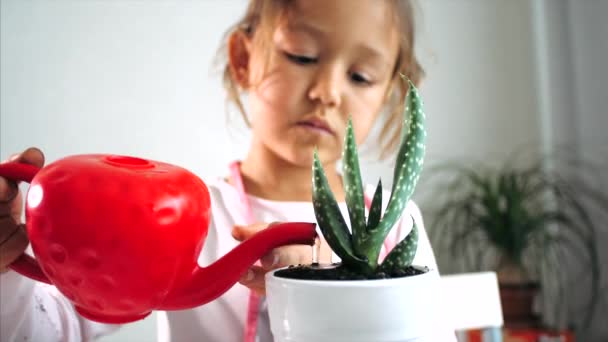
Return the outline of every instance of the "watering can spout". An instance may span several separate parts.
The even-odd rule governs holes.
[[[190,280],[181,287],[173,290],[162,306],[162,310],[182,310],[202,305],[212,301],[228,291],[239,279],[246,270],[264,255],[274,248],[291,244],[304,244],[313,245],[317,235],[314,223],[291,222],[277,224],[257,233],[212,264],[206,267],[195,266]]]

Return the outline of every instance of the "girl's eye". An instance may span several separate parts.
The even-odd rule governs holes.
[[[372,82],[360,74],[358,73],[351,73],[350,77],[353,82],[364,85],[368,85]]]
[[[316,63],[318,59],[314,57],[310,57],[301,55],[297,55],[286,52],[284,52],[284,55],[291,61],[297,64],[303,65],[307,65]]]

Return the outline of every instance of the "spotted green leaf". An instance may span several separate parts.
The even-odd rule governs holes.
[[[418,93],[416,87],[408,80],[410,86],[407,97],[406,109],[409,119],[405,141],[402,142],[398,153],[391,194],[387,208],[383,218],[378,228],[384,231],[388,232],[400,217],[408,201],[413,193],[422,169],[425,152],[425,147],[426,133],[424,129],[424,114],[422,101]]]
[[[423,110],[423,104],[416,88],[409,80],[409,88],[406,100],[405,116],[410,118],[407,127],[407,133],[401,143],[398,153],[395,169],[392,189],[388,204],[380,222],[376,228],[370,231],[371,235],[363,248],[369,251],[366,255],[370,264],[377,261],[381,245],[392,228],[400,218],[416,186],[422,168],[425,151],[425,147],[426,133],[424,127],[425,116]]]
[[[411,265],[416,254],[418,243],[419,234],[417,225],[414,223],[411,232],[398,244],[392,249],[380,266],[380,270],[385,272],[397,269],[402,269]]]
[[[408,79],[409,89],[405,100],[404,117],[404,127],[395,165],[392,190],[385,212],[382,214],[382,184],[378,182],[367,221],[364,216],[363,201],[363,188],[361,182],[359,164],[353,130],[350,120],[347,129],[343,154],[343,169],[347,203],[353,234],[350,233],[327,181],[324,171],[315,150],[313,168],[313,202],[316,216],[321,230],[333,251],[340,256],[346,267],[361,274],[372,274],[378,267],[378,257],[385,238],[400,218],[413,192],[422,168],[425,151],[425,138],[423,104],[415,86]],[[418,228],[414,226],[411,233],[392,250],[380,267],[385,270],[392,270],[410,265],[416,252],[418,240]]]
[[[380,221],[381,217],[382,203],[382,192],[383,190],[381,180],[379,180],[376,189],[371,203],[368,217],[367,228],[369,230],[373,229],[377,226]]]
[[[351,119],[349,119],[346,134],[344,141],[344,146],[342,156],[343,179],[346,196],[346,202],[349,214],[352,232],[352,237],[355,249],[356,251],[366,233],[365,208],[363,189],[361,178],[359,162],[356,143]]]
[[[364,261],[355,256],[353,249],[351,235],[345,222],[338,205],[329,185],[322,165],[315,150],[314,154],[313,171],[313,202],[314,210],[318,225],[331,248],[342,260],[346,264],[353,264]]]
[[[408,199],[413,192],[422,168],[425,152],[426,132],[424,128],[425,117],[422,100],[414,84],[408,80],[409,88],[405,101],[404,126],[402,131],[400,148],[397,155],[393,178],[393,186],[391,192],[393,194],[397,186],[404,184],[410,186],[406,192]]]

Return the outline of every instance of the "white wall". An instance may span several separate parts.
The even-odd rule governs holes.
[[[428,138],[427,164],[449,159],[464,158],[476,160],[500,161],[517,147],[527,146],[533,153],[541,151],[540,119],[537,114],[536,91],[532,45],[530,10],[527,0],[502,1],[466,0],[453,1],[439,0],[426,0],[417,2],[420,15],[419,24],[418,53],[426,70],[427,76],[421,87],[427,113]],[[378,175],[382,176],[383,183],[390,184],[389,162],[378,164],[370,162],[370,181],[374,181]]]
[[[31,145],[42,147],[50,161],[70,154],[96,152],[130,154],[174,163],[190,169],[205,178],[223,174],[227,162],[242,155],[247,143],[247,131],[226,129],[223,96],[218,75],[210,73],[211,62],[222,34],[241,12],[245,0],[117,0],[1,0],[0,57],[0,159]],[[523,144],[537,152],[550,147],[559,132],[571,129],[572,118],[560,103],[571,103],[563,98],[554,98],[555,93],[570,94],[571,88],[546,90],[540,77],[544,66],[553,76],[571,61],[576,65],[571,72],[576,75],[575,100],[581,107],[571,113],[584,117],[571,139],[586,135],[602,140],[606,123],[606,88],[607,32],[602,20],[606,13],[606,1],[558,1],[569,6],[547,10],[562,10],[571,17],[576,54],[569,56],[562,54],[570,48],[555,32],[572,32],[558,20],[549,18],[540,33],[551,42],[541,53],[551,58],[538,58],[534,34],[540,18],[532,11],[529,0],[423,0],[420,6],[423,13],[419,43],[420,51],[428,76],[421,90],[427,106],[429,137],[428,162],[463,157],[478,159],[499,160]],[[150,319],[128,327],[106,341],[147,341],[152,339],[154,322]],[[392,174],[387,163],[374,163],[366,157],[369,163],[365,177],[374,182],[380,175],[388,186]],[[553,109],[561,107],[561,115],[549,116],[554,111],[541,111],[549,96]],[[555,58],[565,58],[565,63],[554,65]]]
[[[499,159],[518,145],[539,143],[539,121],[536,115],[536,106],[530,32],[530,15],[526,1],[503,1],[463,0],[457,1],[429,0],[420,1],[423,14],[421,37],[421,52],[429,76],[423,87],[429,119],[429,157],[433,160],[459,157]]]
[[[575,116],[578,122],[577,131],[581,153],[587,158],[603,160],[604,163],[608,163],[608,35],[608,23],[605,18],[608,14],[608,1],[598,0],[577,1],[568,0],[569,18],[571,30],[570,36],[573,66],[575,78],[574,90],[577,109]],[[608,175],[599,179],[600,185],[608,192]]]
[[[232,147],[224,125],[223,94],[217,77],[210,77],[212,59],[224,31],[240,12],[242,1],[45,1],[9,1],[2,0],[2,56],[1,151],[2,157],[31,145],[41,146],[51,161],[70,154],[96,152],[131,154],[168,161],[190,168],[205,177],[220,174],[228,160],[238,154]]]

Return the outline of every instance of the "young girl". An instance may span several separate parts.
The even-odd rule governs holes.
[[[381,135],[380,150],[386,155],[393,151],[401,135],[402,105],[407,86],[397,75],[404,74],[417,83],[423,74],[414,54],[414,24],[411,4],[405,0],[251,0],[243,19],[230,30],[226,42],[227,59],[224,78],[229,97],[240,110],[253,132],[249,151],[243,161],[233,163],[223,177],[207,182],[212,198],[212,220],[206,243],[199,260],[200,265],[208,265],[232,249],[240,242],[274,221],[315,221],[311,198],[311,170],[313,151],[316,146],[328,178],[345,216],[344,191],[336,165],[340,158],[347,120],[351,115],[358,143],[363,142],[382,111],[386,109],[388,116]],[[21,194],[4,179],[0,179],[0,268],[5,270],[1,276],[1,318],[0,341],[78,341],[91,339],[114,330],[116,326],[94,323],[79,316],[65,298],[52,287],[33,282],[5,268],[27,247],[27,236],[17,223],[22,207]],[[159,341],[272,341],[264,298],[264,274],[270,270],[292,264],[311,263],[311,248],[307,246],[286,246],[272,251],[242,276],[240,282],[218,299],[201,307],[183,311],[159,312]],[[412,215],[420,228],[420,241],[415,263],[438,269],[416,205],[410,202],[404,218],[388,237],[387,243],[394,245],[410,232]],[[16,158],[41,166],[44,158],[39,150],[30,149]],[[328,263],[332,253],[325,243],[319,258]],[[239,97],[244,93],[248,93],[247,111]]]

